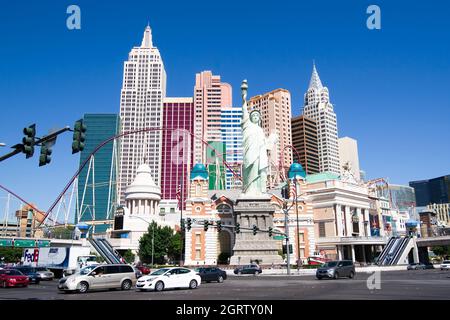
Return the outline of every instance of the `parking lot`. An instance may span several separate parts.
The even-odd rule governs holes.
[[[398,271],[380,272],[379,289],[375,288],[377,284],[372,282],[372,289],[368,289],[367,282],[368,277],[375,279],[373,274],[359,272],[354,279],[318,280],[313,276],[289,276],[263,275],[255,276],[249,275],[231,276],[223,283],[202,283],[200,287],[194,290],[184,289],[178,289],[159,292],[138,292],[133,289],[128,291],[114,290],[94,291],[83,294],[59,292],[57,288],[57,280],[42,282],[38,285],[31,285],[26,288],[0,288],[0,300],[18,300],[22,299],[31,300],[112,300],[238,300],[242,299],[249,300],[256,299],[261,300],[332,299],[450,299],[450,271],[432,270]]]

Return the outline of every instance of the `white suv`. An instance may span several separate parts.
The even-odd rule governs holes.
[[[449,270],[450,268],[450,260],[445,260],[441,263],[440,268],[442,270]]]

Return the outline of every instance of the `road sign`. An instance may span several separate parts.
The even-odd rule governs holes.
[[[277,235],[273,236],[273,239],[276,240],[284,240],[285,238],[285,236],[281,235]]]
[[[11,247],[13,244],[11,239],[0,239],[0,247]]]
[[[36,245],[36,241],[34,240],[14,240],[14,247],[35,247]]]
[[[37,246],[40,247],[50,247],[50,241],[46,240],[38,240],[37,242]]]

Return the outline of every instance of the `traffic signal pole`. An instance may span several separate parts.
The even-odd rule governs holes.
[[[48,141],[50,141],[57,137],[58,135],[66,131],[70,131],[71,130],[69,126],[67,126],[54,132],[35,141],[34,145],[36,145],[44,143]],[[22,144],[18,144],[12,147],[12,148],[16,149],[15,150],[7,154],[0,157],[0,162],[5,160],[15,155],[23,152],[24,145]]]

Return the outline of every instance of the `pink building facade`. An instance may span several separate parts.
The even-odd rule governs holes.
[[[163,105],[163,128],[172,130],[163,130],[161,177],[161,187],[162,199],[167,200],[176,200],[179,189],[182,182],[183,200],[187,197],[189,185],[188,186],[189,173],[192,166],[193,158],[193,149],[194,137],[189,133],[194,131],[194,107],[193,98],[165,98]]]
[[[194,134],[206,141],[221,141],[221,111],[224,109],[232,109],[232,88],[230,84],[221,82],[221,77],[217,75],[213,75],[211,71],[203,71],[196,74],[196,80],[194,90],[194,105],[195,113]],[[206,146],[198,139],[194,139],[194,155],[195,163],[206,163]]]

